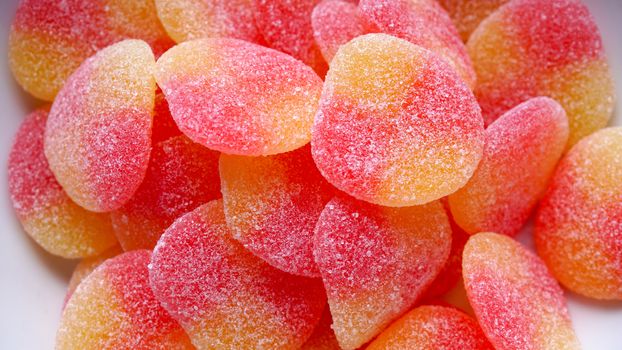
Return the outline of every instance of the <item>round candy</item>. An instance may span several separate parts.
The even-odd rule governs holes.
[[[366,349],[373,350],[433,349],[456,350],[490,350],[494,349],[487,339],[476,321],[464,313],[452,307],[436,306],[421,306],[411,311],[392,324],[377,337]]]
[[[288,152],[309,143],[313,119],[317,109],[322,86],[322,81],[313,70],[296,59],[277,51],[235,39],[201,39],[180,44],[167,52],[157,62],[156,77],[165,94],[174,119],[181,130],[193,140],[215,150],[230,154],[257,156]]]
[[[532,97],[547,96],[559,102],[567,113],[570,129],[568,148],[584,137],[605,126],[611,116],[614,105],[614,86],[603,48],[601,37],[593,17],[585,5],[579,0],[514,0],[501,7],[487,18],[471,36],[467,45],[478,77],[476,92],[487,126],[508,110]]]
[[[258,32],[254,17],[255,7],[253,0],[155,0],[158,15],[169,35],[178,42],[209,37],[228,37],[255,42],[261,41],[261,37]]]
[[[444,58],[471,89],[475,86],[476,77],[467,50],[447,12],[435,0],[360,0],[359,8],[371,27],[375,27],[381,32],[406,40],[430,50]]]
[[[253,253],[275,267],[290,273],[311,277],[319,277],[319,272],[313,258],[313,238],[315,225],[325,205],[334,196],[334,189],[323,178],[313,163],[309,146],[294,151],[267,157],[248,157],[223,155],[220,160],[220,172],[225,214],[232,235]]]
[[[27,234],[31,237],[48,252],[67,258],[78,258],[96,255],[108,249],[116,243],[109,215],[93,213],[81,208],[69,198],[55,178],[44,154],[44,135],[48,112],[46,108],[35,111],[26,117],[16,135],[8,160],[8,180],[12,203],[18,218]]]
[[[467,41],[472,33],[477,27],[479,24],[499,7],[510,0],[437,0],[448,13],[452,19],[463,41]]]
[[[503,115],[489,126],[486,131],[486,143],[483,157],[476,171],[467,184],[449,197],[449,202],[453,216],[458,224],[471,235],[480,232],[496,232],[512,236],[518,233],[523,226],[546,189],[549,180],[565,148],[568,138],[568,120],[562,107],[556,101],[543,97],[531,99],[517,106]]]
[[[570,150],[560,163],[553,177],[547,193],[542,201],[536,218],[535,239],[537,250],[555,277],[570,290],[590,298],[616,300],[622,300],[622,181],[622,127],[603,129],[583,139]]]
[[[70,77],[53,104],[48,118],[45,135],[45,154],[58,181],[73,200],[82,207],[95,212],[108,212],[119,208],[130,199],[143,180],[148,164],[151,145],[151,131],[154,106],[155,82],[152,75],[155,64],[154,56],[147,44],[138,40],[126,40],[103,49],[83,63],[77,71]]]
[[[139,188],[127,204],[111,214],[114,229],[118,239],[124,250],[147,249],[153,249],[162,233],[180,216],[207,202],[220,197],[220,182],[218,168],[219,153],[208,149],[193,142],[184,136],[176,136],[154,146],[151,155],[150,163],[144,180]]]
[[[299,350],[342,350],[338,343],[334,332],[331,327],[332,320],[329,307],[326,306],[322,315],[322,316],[313,333]]]
[[[287,274],[270,266],[246,250],[236,241],[232,239],[226,226],[222,201],[211,201],[177,220],[163,235],[156,246],[150,266],[150,278],[153,291],[160,302],[188,333],[194,345],[200,349],[299,349],[311,335],[322,314],[326,301],[321,281]]]
[[[14,75],[18,82],[26,91],[43,100],[52,101],[67,79],[80,65],[83,61],[105,47],[125,39],[132,38],[141,39],[147,42],[159,55],[174,44],[165,32],[157,16],[154,0],[135,0],[131,1],[121,0],[21,0],[11,28],[9,48],[9,61]]]
[[[395,319],[412,307],[443,267],[449,255],[451,242],[451,229],[443,207],[438,201],[422,206],[403,208],[380,207],[345,196],[338,196],[330,201],[322,213],[316,227],[314,255],[323,279],[333,320],[333,329],[342,349],[356,349],[370,340]]]
[[[331,63],[320,102],[320,108],[313,125],[312,150],[314,159],[323,176],[339,189],[359,199],[386,206],[410,206],[429,202],[454,192],[465,184],[475,170],[482,155],[484,140],[483,121],[475,98],[469,89],[448,64],[431,52],[403,40],[383,34],[368,34],[357,38],[342,46]]]
[[[524,349],[542,350],[547,349],[581,349],[572,326],[563,292],[542,261],[534,254],[508,236],[494,233],[480,233],[470,237],[465,247],[463,257],[463,276],[468,299],[486,336],[497,350]]]
[[[55,350],[92,349],[148,349],[152,350],[185,349],[194,349],[187,335],[175,320],[163,309],[155,298],[149,284],[149,272],[147,266],[150,260],[151,252],[141,250],[126,253],[103,263],[80,284],[65,306],[56,339]]]

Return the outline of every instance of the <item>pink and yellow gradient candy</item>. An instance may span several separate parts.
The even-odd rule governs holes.
[[[18,82],[26,91],[43,100],[52,101],[67,79],[80,65],[83,61],[105,47],[125,39],[134,38],[146,41],[158,55],[173,45],[173,41],[168,37],[157,16],[154,0],[135,0],[131,1],[119,0],[21,0],[11,28],[9,51],[9,61],[14,75]]]
[[[622,181],[622,127],[614,127],[601,130],[583,139],[572,148],[562,160],[558,167],[545,197],[542,201],[536,218],[535,239],[537,250],[555,277],[566,287],[572,291],[588,297],[597,299],[622,300]]]
[[[547,96],[559,102],[567,113],[570,129],[568,148],[584,137],[605,126],[612,114],[614,103],[614,87],[599,31],[593,18],[586,6],[579,0],[514,0],[502,6],[485,20],[471,36],[467,44],[478,78],[478,85],[475,91],[481,106],[486,124],[490,124],[508,110],[532,97]]]
[[[152,116],[154,111],[155,81],[152,74],[155,64],[153,53],[146,43],[138,40],[125,40],[100,51],[82,64],[59,93],[50,111],[45,134],[45,154],[58,181],[69,195],[78,205],[95,212],[108,212],[119,208],[129,200],[142,182],[148,165],[151,143]]]
[[[324,76],[329,67],[323,57],[321,52],[314,39],[311,17],[314,7],[322,0],[253,0],[256,6],[255,21],[259,30],[269,47],[288,54],[312,67],[320,76]]]
[[[249,250],[270,264],[289,273],[310,277],[319,277],[319,272],[313,258],[313,238],[315,225],[326,204],[335,194],[333,187],[325,181],[317,169],[311,156],[310,147],[306,146],[297,150],[273,156],[263,157],[249,157],[222,155],[220,162],[220,172],[225,215],[233,237],[239,241]]]
[[[332,327],[342,348],[347,349],[356,349],[370,340],[395,319],[412,307],[444,266],[450,252],[451,238],[451,229],[443,207],[438,201],[422,206],[399,208],[382,207],[353,199],[344,195],[336,197],[329,202],[321,215],[316,228],[314,255],[323,279],[333,320]]]
[[[510,0],[437,0],[448,13],[452,19],[463,41],[466,42],[469,38],[471,34],[481,22],[502,5],[508,2]]]
[[[113,246],[116,242],[109,215],[90,212],[80,207],[69,198],[55,178],[44,154],[44,135],[48,112],[46,108],[31,113],[23,122],[16,135],[8,160],[8,180],[12,203],[18,218],[27,234],[31,237],[48,252],[67,258],[77,258],[94,256]]]
[[[314,38],[321,51],[324,58],[329,64],[341,45],[345,44],[356,37],[373,31],[363,17],[356,4],[343,0],[324,0],[315,7],[312,13],[312,23]]]
[[[106,261],[92,272],[78,287],[65,306],[56,339],[55,350],[92,349],[128,349],[143,350],[194,349],[187,335],[177,322],[162,307],[154,296],[149,284],[149,276],[148,265],[152,254],[144,249],[127,253]]]
[[[322,81],[312,69],[292,57],[277,51],[239,40],[211,38],[195,40],[180,44],[165,53],[157,62],[156,78],[168,101],[172,115],[180,129],[193,140],[209,148],[229,154],[255,156],[276,154],[293,150],[307,144],[311,137],[311,128],[322,88]]]
[[[548,271],[543,261],[525,247],[508,236],[494,233],[479,233],[470,237],[464,250],[463,261],[463,276],[469,301],[484,332],[495,348],[499,350],[522,349],[542,350],[547,349],[579,349],[580,347],[569,316],[563,291]]]
[[[253,0],[155,0],[158,15],[167,32],[175,41],[179,42],[208,37],[229,37],[254,42],[261,42],[261,38],[255,23],[255,5]]]
[[[377,337],[366,349],[371,350],[395,350],[410,349],[433,350],[437,349],[452,350],[490,350],[494,349],[475,320],[461,311],[452,307],[438,306],[427,306],[417,307],[392,324]]]
[[[471,234],[482,232],[496,232],[512,236],[516,235],[523,226],[543,194],[567,143],[569,130],[567,117],[562,107],[551,98],[539,97],[528,100],[507,112],[488,127],[486,131],[486,143],[483,157],[476,171],[467,184],[449,197],[449,202],[452,214],[458,225]]]
[[[359,199],[385,206],[409,206],[423,204],[446,196],[464,185],[474,172],[482,155],[484,140],[483,122],[477,102],[470,90],[447,63],[435,54],[404,40],[382,34],[366,34],[342,46],[331,63],[320,102],[320,109],[315,118],[312,135],[312,153],[319,170],[328,181],[339,189]]]
[[[164,233],[155,249],[150,266],[151,285],[156,296],[165,309],[183,326],[198,349],[299,349],[312,333],[321,316],[327,300],[320,280],[291,275],[274,268],[247,251],[231,237],[225,221],[222,200],[210,202],[181,217]]]
[[[156,91],[152,130],[152,144],[156,144],[160,142],[182,134],[171,115],[168,103],[162,91],[158,88]]]
[[[359,4],[360,9],[370,26],[377,28],[380,32],[395,36],[432,51],[446,60],[470,88],[475,88],[476,76],[466,48],[459,35],[451,19],[445,10],[434,0],[361,0]]]
[[[313,333],[299,350],[342,350],[331,327],[332,319],[328,305],[327,305],[318,324],[317,324]]]
[[[193,142],[183,135],[174,137],[159,143],[153,147],[149,166],[145,177],[141,185],[129,202],[118,210],[111,213],[113,225],[117,237],[124,250],[147,249],[153,249],[162,233],[180,216],[209,201],[220,198],[220,181],[218,167],[219,153],[208,149]]]

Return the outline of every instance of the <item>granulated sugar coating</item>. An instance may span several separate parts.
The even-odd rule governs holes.
[[[89,212],[78,206],[69,198],[55,178],[44,154],[43,140],[48,112],[47,108],[35,111],[26,117],[16,135],[8,160],[8,180],[12,203],[16,214],[26,233],[48,252],[67,258],[77,258],[91,256],[101,253],[116,243],[110,220],[108,215]]]
[[[156,91],[152,130],[152,144],[156,144],[162,141],[164,141],[172,137],[177,136],[182,134],[171,115],[167,101],[162,91],[158,88]]]
[[[179,42],[208,37],[229,37],[254,42],[261,42],[261,37],[255,24],[255,5],[253,0],[155,0],[158,15],[167,32],[175,41]]]
[[[292,57],[277,51],[235,39],[201,39],[180,44],[167,52],[157,61],[156,78],[166,97],[173,117],[182,131],[196,142],[223,153],[254,156],[275,154],[294,150],[309,142],[314,115],[317,110],[323,82],[312,69]]]
[[[542,260],[508,236],[494,233],[479,233],[470,238],[464,250],[463,261],[463,276],[469,301],[486,336],[497,350],[523,349],[544,350],[560,350],[581,349],[567,311],[563,291],[548,271]]]
[[[69,196],[79,205],[91,211],[104,212],[118,209],[130,199],[143,180],[147,168],[151,146],[152,115],[154,108],[155,82],[152,74],[155,63],[154,57],[148,45],[140,40],[126,40],[106,48],[87,60],[68,80],[52,106],[47,123],[45,135],[45,154],[56,177]]]
[[[180,322],[198,349],[298,349],[312,333],[322,314],[326,301],[321,281],[288,274],[272,267],[244,249],[238,242],[231,238],[225,222],[222,201],[213,201],[178,219],[164,234],[155,249],[150,267],[151,285],[157,298],[172,316]]]
[[[395,36],[432,51],[445,59],[465,82],[471,88],[475,87],[476,77],[466,48],[446,11],[434,0],[361,0],[359,4],[360,11],[372,27],[378,28],[381,32]]]
[[[341,45],[345,44],[356,37],[374,31],[362,16],[356,4],[350,2],[338,0],[324,0],[315,7],[312,13],[312,24],[314,37],[326,61],[330,63]]]
[[[392,208],[376,206],[344,195],[331,200],[322,213],[317,225],[314,246],[314,255],[323,279],[333,320],[333,329],[342,349],[355,349],[369,341],[391,322],[411,307],[439,273],[448,258],[451,242],[451,229],[443,207],[438,201],[422,206],[403,208]]]
[[[341,350],[334,332],[331,327],[332,319],[328,305],[327,305],[318,324],[317,324],[313,333],[299,350]]]
[[[311,18],[313,9],[322,0],[253,0],[256,6],[255,21],[259,30],[269,47],[288,54],[300,60],[314,69],[319,76],[324,76],[329,67],[323,57],[321,52],[314,39]]]
[[[461,311],[452,307],[436,306],[421,306],[411,311],[395,322],[378,336],[367,348],[367,350],[397,350],[412,349],[433,350],[437,349],[450,350],[490,350],[494,349],[487,339],[476,321]]]
[[[220,172],[225,215],[232,235],[253,253],[275,267],[290,273],[310,277],[319,277],[319,272],[313,258],[313,236],[316,223],[327,202],[334,196],[335,190],[323,179],[312,160],[310,147],[306,146],[295,151],[267,157],[248,157],[223,155],[220,160]]]
[[[535,240],[538,253],[545,261],[555,277],[570,290],[589,297],[599,299],[622,300],[622,181],[622,127],[615,127],[599,131],[582,140],[569,151],[558,167],[545,197],[542,202],[536,219]]]
[[[154,0],[62,0],[21,0],[11,28],[9,51],[9,61],[14,75],[19,84],[28,92],[40,99],[52,101],[67,79],[79,66],[83,61],[105,47],[125,39],[134,38],[146,41],[158,55],[175,44],[167,35],[157,17]]]
[[[149,278],[147,266],[151,255],[149,251],[140,250],[126,253],[103,263],[80,284],[64,309],[56,339],[55,350],[94,349],[171,350],[194,349],[184,331],[159,304],[149,286]]]
[[[602,45],[600,34],[592,16],[581,0],[515,0],[501,7],[483,22],[472,35],[467,45],[478,77],[476,92],[487,126],[508,110],[532,97],[547,96],[557,100],[564,108],[569,118],[570,132],[568,147],[573,145],[582,138],[605,126],[612,113],[614,104],[614,90],[613,83]]]
[[[467,41],[472,33],[482,21],[502,5],[510,0],[437,0],[448,13],[452,19],[463,41]]]
[[[483,157],[474,175],[464,187],[448,197],[453,217],[462,228],[471,234],[482,232],[496,232],[512,236],[516,235],[524,225],[544,192],[567,143],[569,130],[567,117],[562,107],[554,100],[544,97],[530,99],[510,110],[490,125],[486,131],[486,144]]]
[[[208,149],[193,142],[185,136],[176,136],[154,146],[151,155],[150,163],[144,180],[139,188],[127,204],[111,214],[114,230],[121,245],[126,251],[138,249],[153,249],[162,233],[180,216],[209,201],[220,198],[220,181],[218,169],[219,153]]]
[[[313,158],[324,177],[339,189],[357,198],[373,203],[388,206],[409,206],[427,203],[452,193],[464,185],[474,172],[482,155],[484,140],[483,121],[475,98],[469,89],[444,60],[431,52],[406,41],[383,34],[368,34],[357,38],[342,46],[331,63],[313,128],[312,146]]]

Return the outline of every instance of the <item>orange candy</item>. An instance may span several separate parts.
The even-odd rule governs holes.
[[[441,5],[445,8],[451,17],[463,41],[467,41],[472,32],[476,29],[478,25],[499,7],[510,0],[438,0]]]

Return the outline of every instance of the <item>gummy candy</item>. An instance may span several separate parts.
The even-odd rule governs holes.
[[[484,19],[485,19],[499,7],[510,0],[438,0],[440,4],[448,13],[452,19],[463,41],[467,41],[471,34]]]
[[[331,327],[332,319],[329,307],[326,306],[322,315],[322,316],[313,333],[300,349],[301,350],[341,350],[336,338],[335,334]]]
[[[126,253],[105,262],[93,271],[77,288],[64,309],[57,335],[55,350],[91,349],[138,349],[143,350],[194,349],[183,330],[159,304],[149,286],[148,264],[151,256],[150,251],[141,250]]]
[[[484,332],[495,348],[499,350],[520,349],[579,349],[580,345],[572,327],[563,292],[542,261],[534,254],[508,236],[494,233],[479,233],[470,237],[464,250],[463,261],[463,276],[469,301]]]
[[[161,234],[180,216],[209,201],[220,197],[220,182],[218,168],[219,153],[208,149],[193,142],[184,136],[176,136],[154,146],[151,155],[150,163],[144,181],[129,202],[121,208],[111,214],[113,225],[118,239],[124,250],[151,249],[155,246]]]
[[[17,134],[9,156],[8,167],[8,176],[9,188],[14,209],[25,231],[48,252],[67,258],[78,258],[96,255],[108,249],[116,243],[109,215],[89,212],[78,206],[69,198],[55,178],[49,167],[48,162],[44,154],[44,134],[49,108],[44,108],[31,113],[23,122]]]
[[[464,313],[452,307],[436,306],[422,306],[412,310],[395,322],[379,335],[366,349],[371,350],[433,349],[456,350],[465,350],[470,349],[475,350],[494,349],[488,341],[476,321]]]
[[[317,109],[323,81],[308,66],[283,53],[240,40],[216,38],[194,40],[177,45],[162,56],[157,63],[156,78],[168,101],[173,117],[182,131],[195,141],[215,150],[230,154],[257,156],[288,152],[309,143],[313,118]]]
[[[27,91],[36,97],[48,101],[52,101],[67,79],[80,65],[83,61],[105,47],[125,39],[133,38],[145,40],[158,55],[174,44],[167,35],[158,19],[153,0],[108,0],[104,1],[94,0],[21,0],[11,29],[9,49],[9,61],[16,80]]]
[[[345,196],[338,196],[330,201],[322,213],[316,227],[314,250],[314,255],[323,279],[333,320],[333,329],[342,348],[355,349],[369,341],[393,320],[412,307],[443,267],[448,257],[451,243],[451,231],[445,211],[439,202],[433,202],[427,205],[403,208],[380,207]]]
[[[543,194],[567,143],[568,137],[568,120],[562,107],[554,100],[544,97],[529,99],[507,112],[488,127],[486,131],[486,143],[483,157],[473,176],[465,186],[449,196],[449,202],[453,217],[462,228],[471,234],[482,232],[496,232],[512,236],[518,233]]]
[[[580,0],[514,0],[502,6],[485,20],[471,36],[467,45],[478,79],[478,85],[475,91],[481,106],[486,124],[490,124],[507,110],[532,97],[547,96],[559,102],[567,113],[570,129],[568,148],[585,136],[605,126],[612,114],[614,103],[614,87],[598,29],[591,14]]]
[[[158,88],[156,91],[152,130],[152,144],[156,144],[162,141],[164,141],[172,137],[177,136],[182,134],[171,115],[167,101],[162,91]]]
[[[151,285],[158,300],[188,333],[194,345],[200,349],[298,349],[312,333],[321,316],[326,303],[323,287],[319,280],[291,275],[274,268],[247,251],[236,241],[231,238],[225,222],[222,200],[207,203],[177,220],[161,237],[155,249],[150,267]]]
[[[169,35],[178,42],[209,37],[229,37],[254,42],[261,42],[261,37],[258,32],[254,17],[255,7],[253,0],[155,0],[158,15]]]
[[[325,205],[334,196],[334,190],[322,177],[312,160],[310,147],[306,146],[295,151],[267,157],[248,157],[223,155],[220,160],[220,171],[225,214],[229,228],[234,238],[241,242],[250,251],[270,264],[286,272],[311,277],[319,277],[319,272],[313,258],[313,234],[316,223]]]
[[[130,199],[142,181],[148,165],[151,142],[152,115],[154,108],[155,82],[152,76],[155,60],[148,44],[138,40],[125,40],[100,51],[83,63],[77,71],[70,77],[53,104],[48,118],[45,136],[45,152],[52,171],[69,196],[79,205],[91,211],[105,212],[117,209]]]
[[[484,144],[484,129],[479,107],[471,91],[443,60],[431,52],[403,40],[383,34],[366,34],[342,46],[331,63],[320,102],[320,109],[315,119],[312,135],[312,153],[319,170],[328,181],[339,189],[359,199],[386,206],[409,206],[426,203],[443,197],[463,186],[474,172],[481,157]]]
[[[403,39],[432,51],[445,59],[465,82],[471,88],[475,87],[476,76],[466,48],[459,35],[451,19],[445,10],[434,0],[361,0],[358,7],[371,26],[377,28],[381,32]]]
[[[319,76],[324,76],[328,67],[314,39],[311,19],[313,8],[322,0],[253,0],[256,6],[255,21],[259,30],[269,47],[288,54],[300,60],[314,69]]]
[[[315,7],[312,13],[312,25],[315,40],[320,49],[325,60],[330,63],[332,59],[341,45],[345,44],[356,37],[374,31],[362,16],[356,4],[350,2],[338,0],[324,0]]]
[[[598,299],[622,300],[622,181],[622,127],[615,127],[599,131],[585,138],[575,145],[560,162],[536,217],[535,238],[537,250],[555,277],[570,290],[585,296]]]

